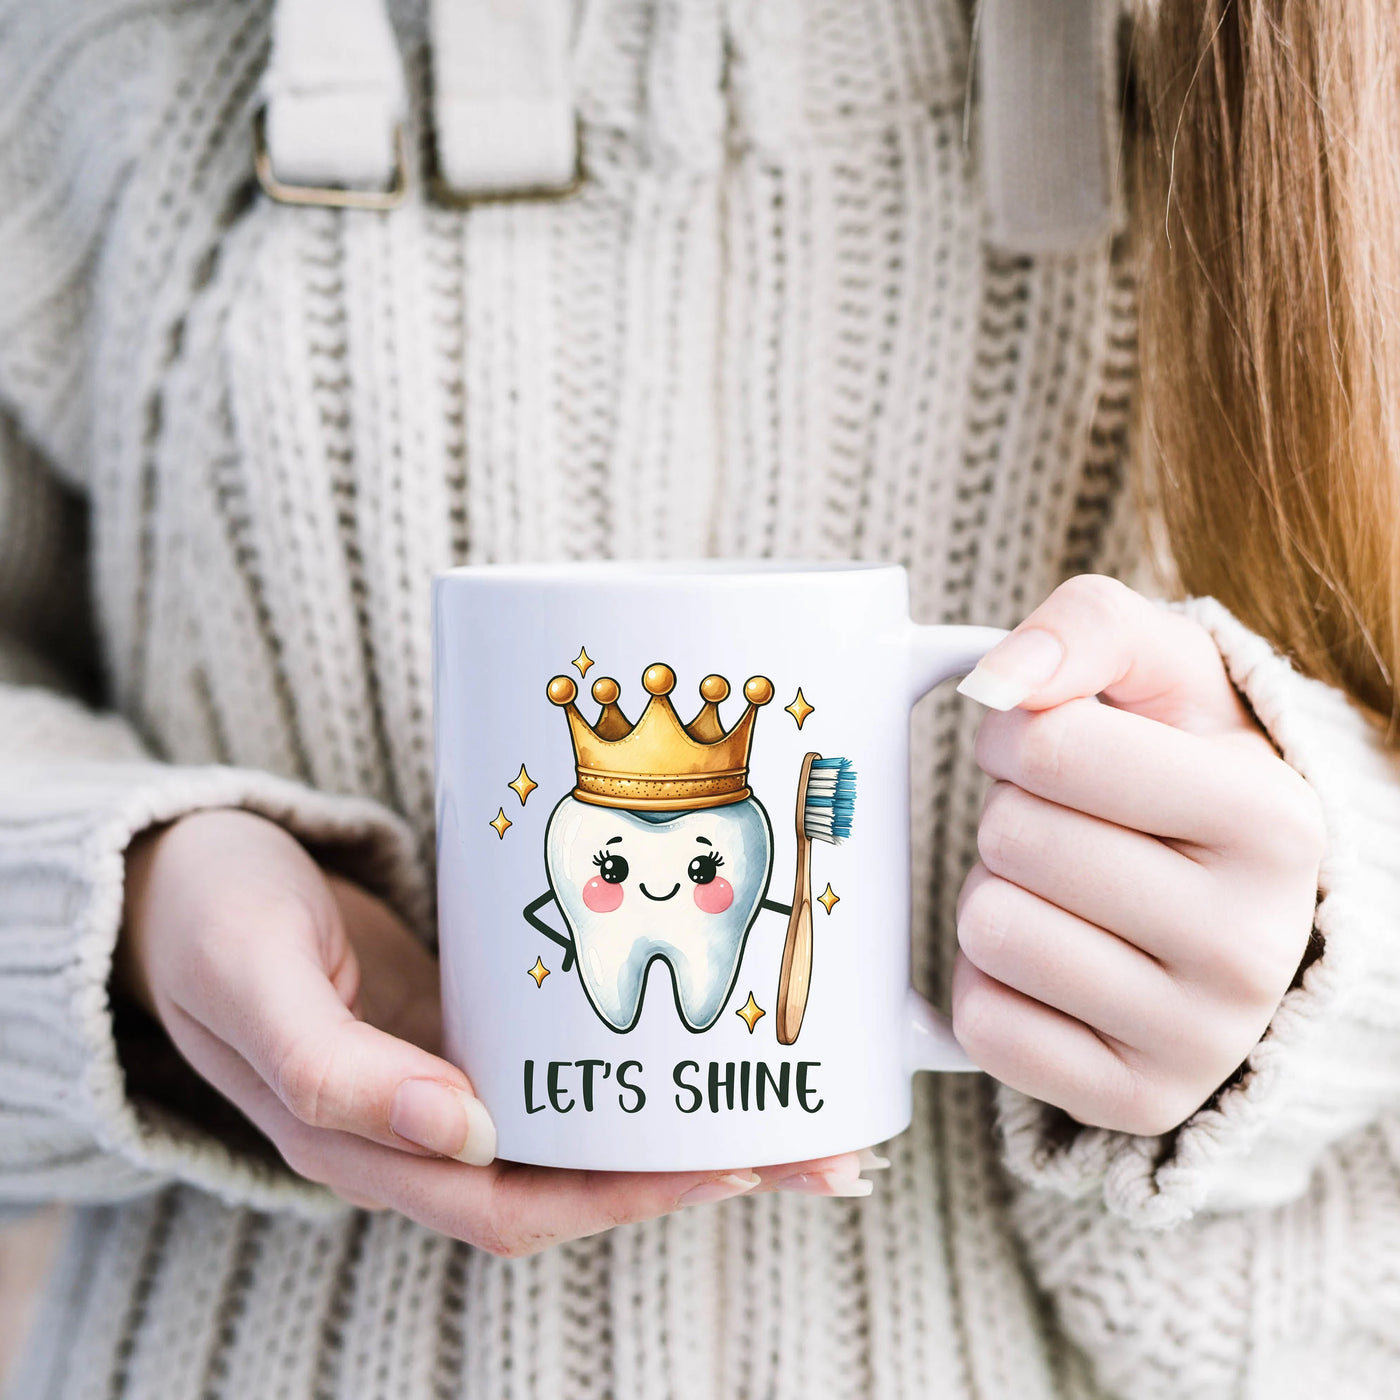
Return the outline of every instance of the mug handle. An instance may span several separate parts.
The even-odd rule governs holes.
[[[1008,633],[1003,629],[978,626],[914,626],[909,642],[908,701],[911,706],[940,682],[969,672],[986,652]],[[947,1019],[911,987],[908,993],[905,1045],[905,1055],[909,1074],[922,1070],[949,1072],[972,1071],[977,1069],[958,1043]]]

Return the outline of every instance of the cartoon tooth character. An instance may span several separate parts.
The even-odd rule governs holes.
[[[789,913],[789,908],[766,901],[774,851],[768,814],[747,785],[749,753],[757,710],[771,701],[775,689],[766,677],[754,676],[743,687],[748,709],[727,733],[718,712],[730,689],[724,677],[710,674],[701,682],[702,709],[688,725],[682,723],[668,698],[677,681],[671,667],[655,663],[641,678],[650,700],[634,726],[617,705],[621,690],[611,677],[594,681],[591,695],[603,707],[596,723],[590,726],[576,708],[577,686],[570,676],[556,676],[548,685],[548,698],[566,712],[575,751],[577,784],[552,812],[544,835],[549,890],[524,910],[529,923],[565,948],[564,972],[576,958],[585,992],[597,1015],[616,1032],[627,1032],[636,1024],[650,966],[659,959],[671,973],[677,1011],[687,1028],[700,1033],[716,1023],[735,985],[749,930],[762,907]],[[549,927],[537,913],[553,899],[568,925],[568,938]]]

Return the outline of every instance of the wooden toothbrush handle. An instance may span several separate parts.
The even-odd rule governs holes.
[[[796,811],[797,855],[793,900],[782,958],[776,1013],[776,1035],[779,1044],[790,1045],[796,1041],[802,1024],[809,992],[812,963],[811,839],[806,835],[804,818],[807,786],[813,760],[819,755],[811,752],[805,756],[798,785]]]

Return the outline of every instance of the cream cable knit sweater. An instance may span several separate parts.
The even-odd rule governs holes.
[[[0,23],[0,396],[12,422],[0,434],[0,891],[0,1202],[83,1201],[16,1396],[520,1398],[800,1397],[1379,1396],[1400,1390],[1400,772],[1347,703],[1293,671],[1210,601],[1194,605],[1278,746],[1322,793],[1332,830],[1317,924],[1326,943],[1235,1084],[1161,1141],[1083,1130],[978,1076],[926,1077],[890,1174],[863,1203],[769,1196],[621,1230],[522,1261],[498,1261],[390,1216],[349,1212],[153,1081],[140,1044],[115,1034],[106,991],[127,840],[145,825],[208,804],[241,804],[274,817],[426,927],[431,810],[427,578],[456,560],[712,553],[880,557],[907,563],[920,618],[1010,624],[1069,572],[1127,567],[1126,439],[1134,356],[1131,280],[1109,249],[1024,260],[983,246],[975,174],[961,137],[969,26],[957,0],[589,0],[576,39],[591,184],[577,202],[449,212],[415,201],[389,217],[286,210],[251,195],[248,130],[266,43],[266,5],[225,0],[4,0]],[[980,784],[971,757],[974,709],[944,693],[918,712],[915,779],[917,976],[937,996],[951,962],[953,900],[973,853]],[[98,716],[56,692],[83,577],[62,482],[90,502],[92,583],[114,711]],[[422,14],[397,15],[421,109]]]

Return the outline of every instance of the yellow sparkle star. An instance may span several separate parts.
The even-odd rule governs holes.
[[[800,687],[795,698],[789,706],[785,707],[785,711],[791,714],[800,730],[804,723],[805,719],[813,713],[815,708],[807,702]]]
[[[595,664],[592,658],[589,657],[585,647],[581,646],[579,654],[572,663],[579,671],[581,676],[586,676],[587,671]]]
[[[498,811],[497,817],[490,822],[488,824],[497,831],[498,837],[503,839],[506,831],[514,824],[505,816],[503,808]]]
[[[767,1013],[756,1004],[751,990],[746,1003],[743,1007],[736,1010],[736,1014],[747,1023],[750,1035],[752,1034],[759,1019]]]
[[[537,986],[541,986],[544,979],[550,974],[550,970],[543,965],[541,958],[537,956],[537,958],[533,966],[527,970],[527,974],[533,978]]]
[[[524,806],[528,797],[538,786],[529,776],[524,764],[522,763],[519,774],[516,779],[507,786],[516,792],[520,800],[522,806]]]
[[[823,895],[817,896],[817,901],[824,906],[829,917],[835,905],[840,901],[840,897],[836,895],[828,881]]]

